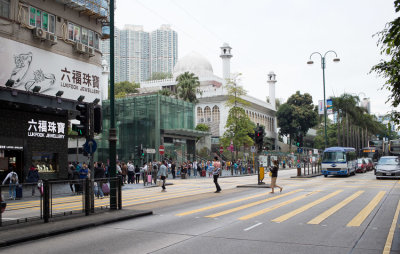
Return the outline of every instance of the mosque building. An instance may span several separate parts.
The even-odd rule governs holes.
[[[176,78],[181,74],[186,72],[193,73],[199,78],[201,93],[197,94],[198,102],[195,107],[195,124],[203,123],[210,127],[211,137],[211,143],[215,145],[219,144],[219,140],[223,135],[228,116],[229,108],[225,105],[228,98],[227,90],[224,86],[231,77],[230,68],[230,60],[233,56],[231,52],[232,48],[225,42],[221,48],[220,56],[222,60],[223,73],[221,78],[214,74],[212,66],[208,60],[196,52],[192,52],[180,59],[174,67],[173,78],[169,79],[141,82],[140,93],[148,93],[163,89],[169,89],[174,90],[177,83]],[[273,149],[277,148],[277,125],[276,118],[275,93],[276,75],[271,71],[267,76],[267,83],[269,87],[269,101],[263,101],[248,95],[240,97],[249,103],[244,108],[252,122],[265,126],[266,137],[272,141]]]

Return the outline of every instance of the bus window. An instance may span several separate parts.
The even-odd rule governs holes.
[[[325,152],[323,156],[323,161],[321,162],[327,163],[342,162],[346,162],[346,156],[345,152]]]

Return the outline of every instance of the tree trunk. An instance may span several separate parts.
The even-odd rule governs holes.
[[[342,146],[344,147],[346,146],[345,141],[345,120],[343,116],[342,127]]]
[[[352,137],[353,139],[352,130],[353,132],[352,127],[352,125],[349,120],[349,135],[350,133],[349,138],[349,147],[353,147],[353,142],[351,141],[353,141]]]
[[[349,121],[347,113],[346,114],[346,147],[349,147],[349,137],[350,139],[349,132]]]
[[[340,114],[338,110],[337,121],[337,144],[339,148],[340,146]]]

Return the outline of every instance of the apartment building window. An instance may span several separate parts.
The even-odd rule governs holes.
[[[99,47],[100,35],[89,29],[75,25],[75,24],[68,22],[68,40],[79,42],[90,47],[92,47],[98,50],[99,50]]]
[[[45,12],[34,7],[30,6],[29,9],[29,25],[31,26],[40,28],[46,31],[54,34],[55,32],[55,15]],[[0,1],[4,1],[5,0],[0,0]]]
[[[0,0],[0,17],[9,18],[10,18],[10,0]]]

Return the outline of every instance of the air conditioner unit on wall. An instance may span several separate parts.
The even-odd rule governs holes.
[[[51,44],[52,45],[57,44],[57,36],[53,34],[50,33],[46,33],[46,40],[48,40]]]
[[[84,45],[81,43],[77,42],[74,47],[75,47],[75,50],[79,53],[86,53],[85,49],[85,45]]]
[[[46,36],[47,32],[40,28],[34,28],[33,30],[33,34],[34,38],[39,38],[37,39],[45,40],[46,38]]]
[[[85,52],[90,56],[94,56],[95,54],[94,53],[94,49],[90,47],[86,46],[85,47]]]

